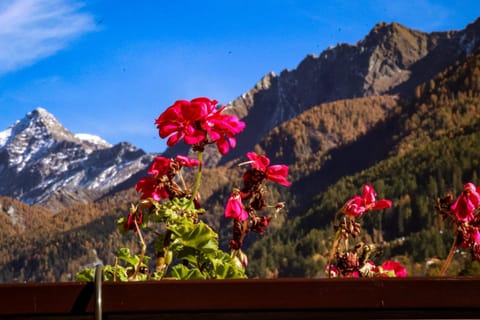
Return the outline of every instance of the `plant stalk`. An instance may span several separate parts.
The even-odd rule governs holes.
[[[454,255],[457,248],[457,243],[459,232],[457,231],[451,248],[446,260],[440,272],[440,276],[444,276],[452,260]]]
[[[135,279],[136,277],[140,271],[143,260],[145,256],[146,249],[146,245],[144,240],[140,229],[135,216],[134,221],[134,222],[141,244],[141,253],[139,263],[132,277]]]
[[[191,206],[194,207],[194,201],[200,187],[201,178],[203,165],[203,153],[204,152],[200,151],[198,153],[198,158],[199,164],[195,182],[194,187],[192,192],[192,196],[190,202]]]
[[[334,241],[332,245],[332,246],[327,263],[328,268],[329,272],[328,271],[329,278],[331,277],[331,273],[330,271],[331,265],[333,261],[335,254],[336,253],[338,249],[341,231],[340,232],[340,229],[336,232]]]

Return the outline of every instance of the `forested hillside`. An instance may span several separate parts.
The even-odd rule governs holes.
[[[250,254],[255,257],[250,267],[251,272],[263,276],[275,275],[282,276],[322,276],[333,233],[332,223],[335,214],[351,196],[360,192],[362,184],[369,183],[373,185],[381,198],[387,198],[393,201],[393,207],[381,213],[373,213],[365,217],[364,222],[374,239],[382,244],[381,257],[397,257],[407,265],[411,274],[423,275],[438,272],[438,261],[445,258],[453,240],[453,234],[438,215],[435,208],[436,199],[451,191],[455,196],[460,193],[465,182],[479,183],[480,165],[480,54],[469,56],[466,62],[457,62],[428,82],[417,87],[412,101],[399,103],[391,120],[392,136],[382,138],[394,141],[396,145],[391,151],[389,157],[354,174],[343,177],[315,196],[306,209],[296,214],[292,221],[252,247]],[[479,269],[477,263],[471,264],[468,257],[459,258],[452,273],[472,273]],[[361,152],[352,155],[352,162],[367,156],[371,149],[366,148]]]

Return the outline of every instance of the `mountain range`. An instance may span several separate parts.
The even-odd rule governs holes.
[[[109,193],[140,171],[145,169],[153,159],[153,155],[149,155],[129,143],[122,143],[112,146],[100,138],[86,134],[74,134],[62,126],[55,117],[43,108],[37,108],[20,120],[4,131],[0,132],[0,195],[8,196],[29,204],[44,204],[49,208],[57,210],[63,206],[78,202],[92,201]]]
[[[248,242],[250,259],[249,274],[260,277],[321,275],[333,214],[352,193],[358,193],[362,183],[374,183],[379,194],[391,197],[394,205],[387,216],[365,221],[366,226],[386,244],[385,253],[402,257],[412,272],[425,273],[424,260],[434,257],[442,258],[448,245],[448,233],[438,233],[438,227],[443,226],[432,210],[436,197],[448,191],[459,191],[465,179],[479,183],[477,131],[480,127],[480,18],[461,30],[427,33],[410,29],[397,23],[377,23],[365,38],[354,44],[340,44],[315,55],[307,55],[295,69],[266,74],[253,88],[230,103],[228,110],[246,122],[247,127],[237,138],[237,146],[223,158],[213,150],[208,150],[202,195],[206,208],[215,211],[205,217],[226,236],[228,227],[219,210],[240,175],[236,164],[244,160],[245,153],[252,150],[266,154],[276,163],[289,164],[291,188],[273,188],[272,197],[285,199],[288,213],[276,222],[265,237]],[[154,156],[126,143],[111,146],[98,137],[72,134],[44,109],[38,107],[0,134],[0,211],[7,227],[0,233],[1,241],[3,281],[71,280],[71,274],[80,267],[97,260],[110,261],[113,253],[125,241],[134,247],[133,238],[122,238],[116,234],[114,220],[128,211],[128,204],[138,196],[133,189],[136,180],[144,174]],[[172,157],[190,152],[185,144],[178,144],[164,151],[163,156]],[[472,266],[465,262],[458,268],[464,271]],[[28,244],[22,247],[14,245],[19,239]]]

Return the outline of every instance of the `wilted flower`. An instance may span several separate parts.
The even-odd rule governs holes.
[[[467,248],[472,246],[475,243],[480,243],[480,232],[477,227],[463,223],[462,224],[458,226],[458,236],[457,245],[463,248]]]
[[[143,222],[143,212],[140,210],[135,210],[137,209],[133,207],[124,223],[124,230],[127,231],[132,230],[135,232],[139,231],[138,230],[138,226],[140,226]]]
[[[363,192],[362,196],[355,195],[355,196],[349,199],[343,207],[342,211],[347,215],[355,217],[362,216],[366,212],[372,210],[378,210],[385,209],[391,207],[392,203],[390,200],[376,200],[377,195],[374,189],[371,185],[367,184],[363,186]]]
[[[253,221],[250,230],[259,234],[263,234],[265,233],[265,229],[269,224],[272,217],[262,216],[258,217],[257,215]]]

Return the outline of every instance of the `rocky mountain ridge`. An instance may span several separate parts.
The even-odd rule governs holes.
[[[372,96],[390,95],[405,98],[412,94],[414,87],[449,64],[478,48],[480,40],[480,19],[461,30],[455,31],[427,33],[407,28],[397,23],[377,23],[366,37],[355,44],[339,44],[324,51],[319,55],[308,55],[294,70],[284,70],[278,75],[271,71],[252,88],[230,103],[228,110],[241,118],[248,124],[237,140],[237,147],[221,159],[216,151],[207,149],[205,157],[207,166],[222,164],[242,156],[249,151],[274,129],[312,108],[328,102]],[[127,143],[112,146],[99,138],[86,135],[75,135],[65,129],[46,109],[38,108],[0,134],[0,191],[0,195],[9,196],[30,204],[51,202],[53,206],[92,200],[117,190],[132,187],[135,179],[143,172],[153,157]],[[188,145],[178,144],[164,152],[164,156],[169,157],[188,153]]]
[[[0,195],[8,196],[29,204],[46,204],[55,207],[54,203],[66,205],[80,201],[91,201],[107,193],[132,176],[146,168],[154,157],[128,143],[122,143],[112,146],[100,138],[89,135],[76,135],[64,128],[53,115],[43,108],[37,108],[20,120],[4,131],[0,132]]]
[[[325,50],[319,55],[308,55],[294,70],[284,70],[278,75],[273,72],[268,73],[250,90],[240,96],[229,104],[231,112],[237,115],[250,125],[239,135],[238,146],[223,161],[227,161],[242,155],[245,150],[249,150],[269,131],[305,111],[322,103],[344,99],[391,94],[409,98],[415,87],[433,76],[458,59],[463,59],[480,46],[480,18],[462,30],[427,33],[411,29],[396,23],[377,23],[365,38],[353,45],[343,43]]]

